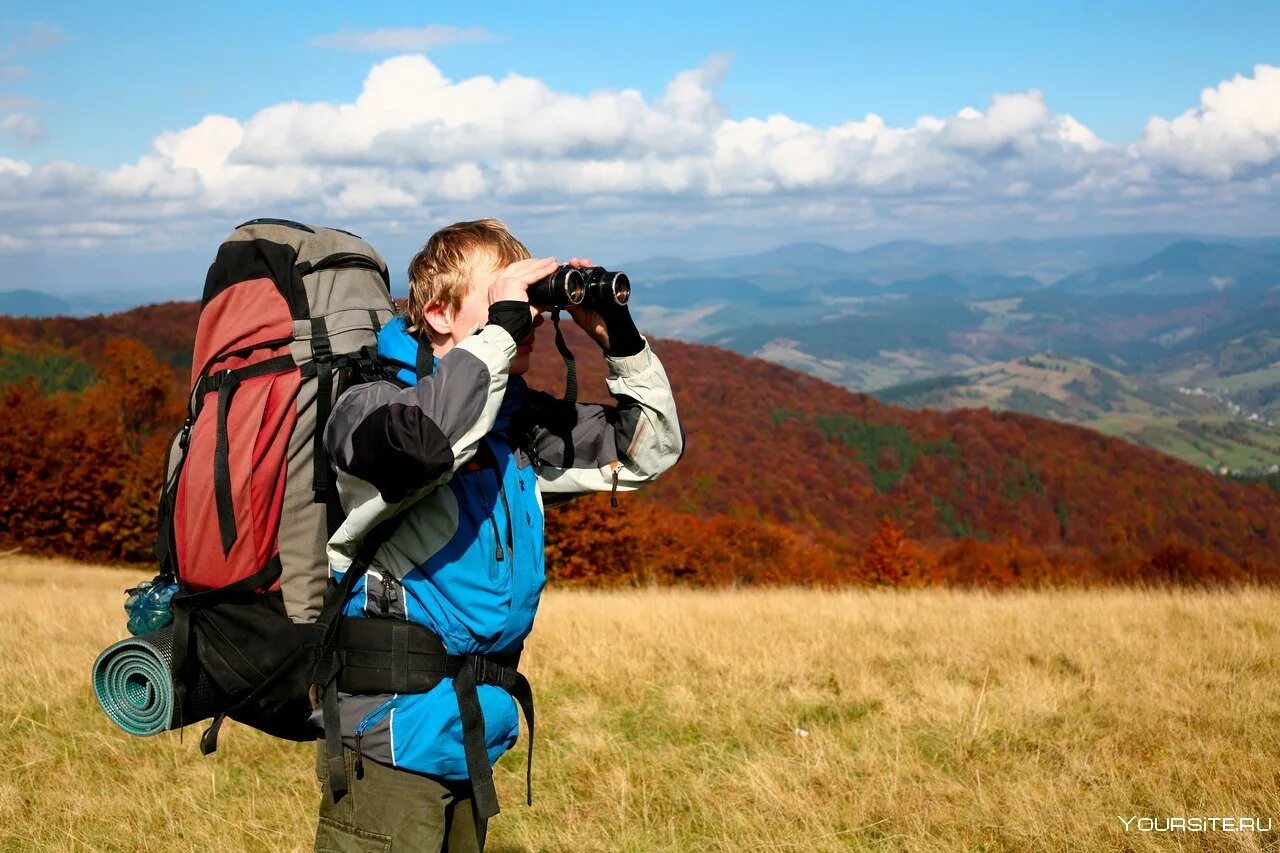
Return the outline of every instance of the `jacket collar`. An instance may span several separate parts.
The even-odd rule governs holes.
[[[397,378],[407,385],[415,385],[418,379],[416,369],[418,349],[420,345],[418,337],[407,330],[406,317],[394,316],[379,332],[377,342],[377,355],[395,369]],[[526,386],[522,377],[511,377],[494,425],[494,430],[505,430],[511,417],[524,401]],[[433,370],[439,366],[440,358],[433,355]]]

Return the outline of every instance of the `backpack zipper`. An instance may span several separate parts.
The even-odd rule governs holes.
[[[362,254],[351,252],[339,252],[311,261],[307,261],[297,264],[295,268],[299,277],[305,277],[324,270],[339,269],[364,269],[375,272],[383,279],[384,283],[389,282],[389,274],[385,271],[371,258]]]

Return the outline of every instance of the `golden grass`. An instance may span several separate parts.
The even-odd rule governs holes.
[[[526,656],[538,697],[539,733],[533,808],[523,806],[523,743],[498,766],[504,812],[492,825],[490,850],[1263,850],[1280,845],[1280,699],[1275,678],[1280,655],[1278,592],[1059,591],[1014,593],[768,590],[730,591],[639,590],[611,592],[549,591]],[[100,850],[309,850],[318,796],[310,745],[288,744],[228,723],[216,756],[200,758],[197,725],[185,737],[132,738],[115,729],[96,707],[87,677],[97,651],[123,634],[122,590],[137,574],[52,560],[0,559],[0,843],[5,849]],[[1118,816],[1255,816],[1277,822],[1272,833],[1125,833]]]

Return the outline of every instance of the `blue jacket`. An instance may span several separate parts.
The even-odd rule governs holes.
[[[571,405],[527,386],[507,371],[516,349],[510,334],[498,325],[484,325],[439,359],[429,377],[415,375],[417,341],[396,317],[379,333],[379,355],[397,366],[399,383],[384,381],[355,386],[340,397],[326,427],[325,441],[338,473],[338,489],[348,517],[329,542],[330,569],[341,579],[364,535],[383,520],[400,514],[404,517],[346,603],[349,617],[394,615],[424,624],[440,636],[450,654],[503,653],[519,649],[531,630],[545,578],[543,538],[543,496],[558,503],[590,491],[634,489],[658,476],[680,457],[683,441],[666,373],[646,342],[638,354],[608,359],[607,384],[618,405]],[[467,779],[459,710],[450,678],[424,694],[339,696],[344,740],[351,746],[359,733],[363,756],[444,779]],[[498,686],[479,685],[489,757],[494,762],[516,742],[519,725],[515,700]]]

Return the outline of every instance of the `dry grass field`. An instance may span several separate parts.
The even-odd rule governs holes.
[[[718,592],[641,590],[612,592],[549,591],[527,654],[540,719],[533,808],[523,806],[523,743],[498,766],[504,812],[492,825],[490,850],[904,850],[1259,850],[1280,848],[1280,592],[1061,591],[1011,593],[771,590]],[[180,737],[131,738],[114,728],[96,707],[87,676],[97,651],[123,634],[122,590],[137,574],[15,556],[0,560],[0,842],[8,850],[309,850],[318,793],[310,745],[282,743],[229,723],[216,756],[200,758],[197,725]],[[1272,832],[1128,833],[1119,817],[1254,816],[1275,822]]]

